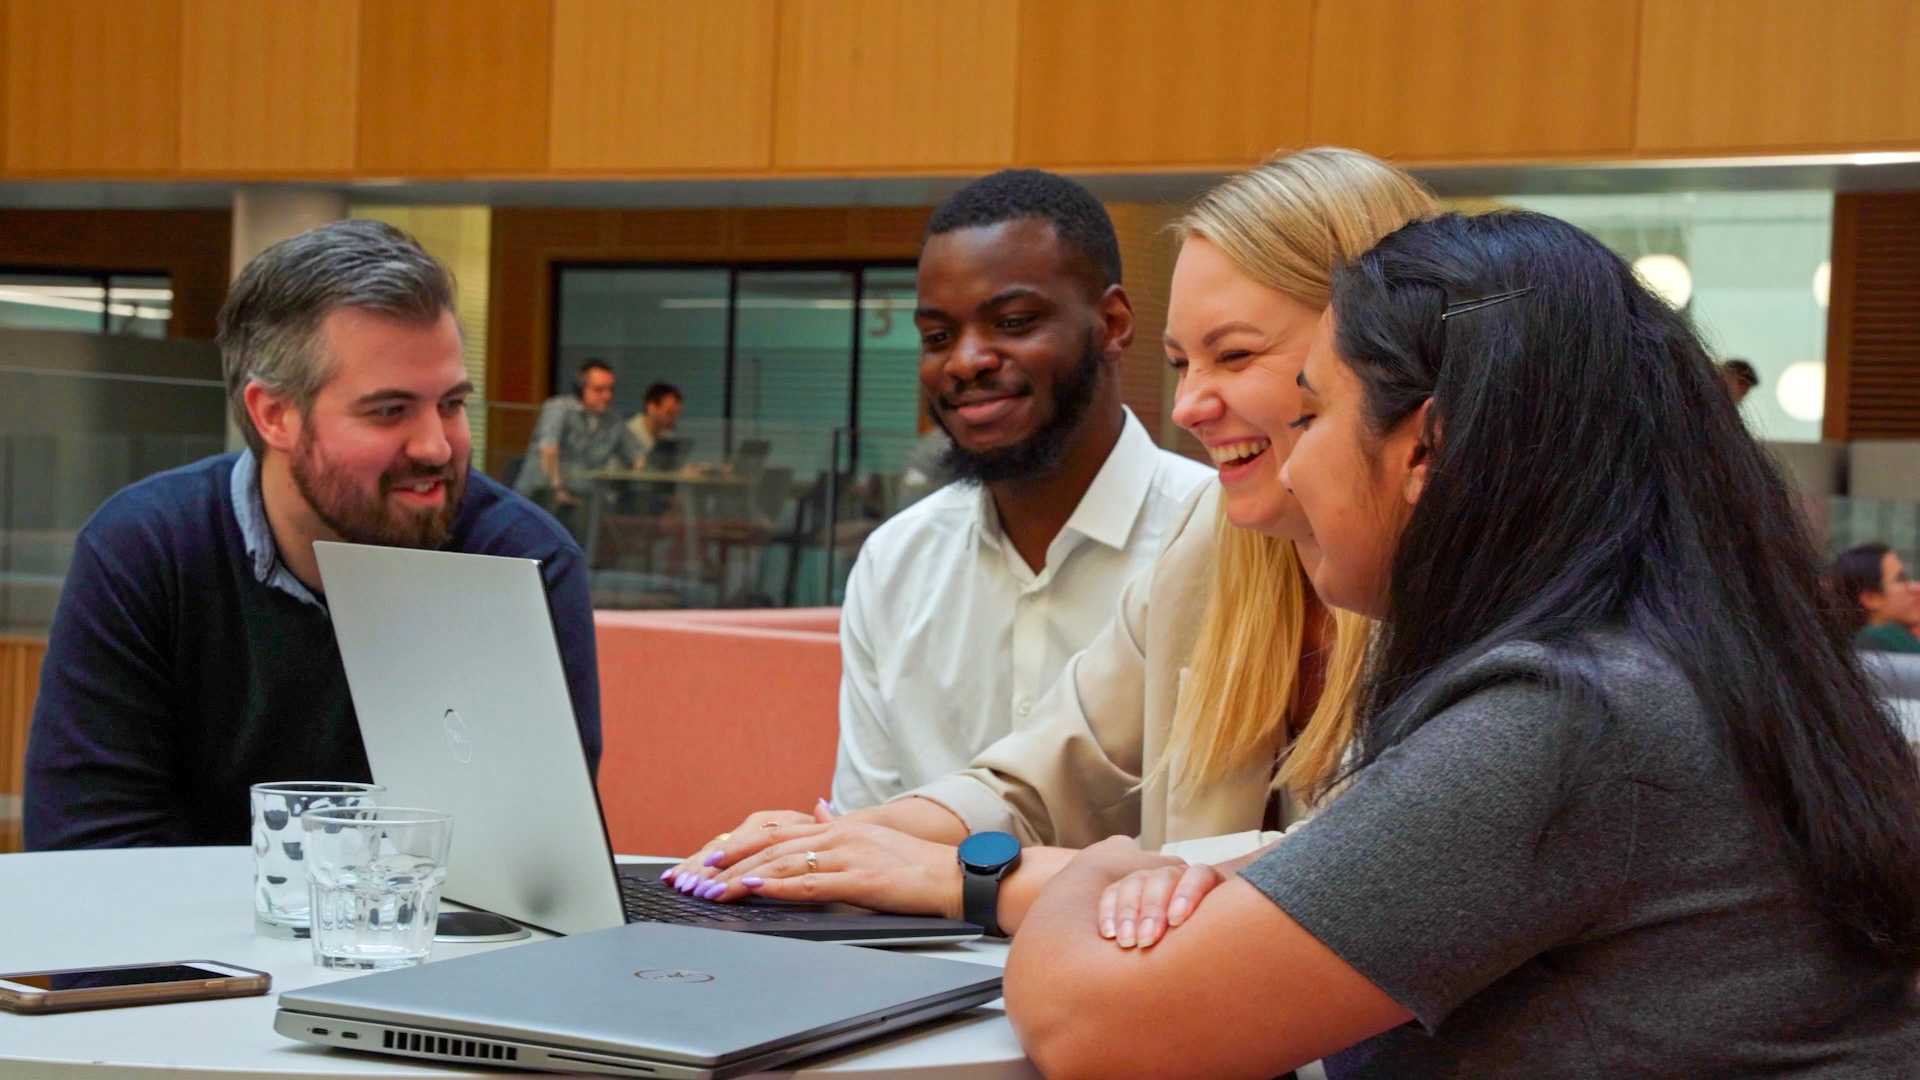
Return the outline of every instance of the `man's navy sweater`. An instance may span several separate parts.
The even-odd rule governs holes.
[[[25,841],[29,850],[146,845],[249,843],[248,787],[255,782],[298,779],[367,780],[371,776],[328,612],[257,579],[236,515],[230,483],[238,455],[226,454],[151,477],[109,498],[80,532],[50,636],[28,744],[24,806]],[[599,695],[587,570],[579,546],[550,516],[480,473],[471,472],[446,550],[539,559],[589,770],[596,769],[600,750]]]

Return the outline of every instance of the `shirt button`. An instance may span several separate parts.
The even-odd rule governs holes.
[[[1032,712],[1032,706],[1030,700],[1022,699],[1017,705],[1016,710],[1018,715],[1022,717],[1027,717]]]

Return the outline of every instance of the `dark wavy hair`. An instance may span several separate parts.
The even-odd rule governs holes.
[[[1836,604],[1842,612],[1850,632],[1856,633],[1868,624],[1868,612],[1860,605],[1859,596],[1863,593],[1878,594],[1884,592],[1883,561],[1892,548],[1883,543],[1868,543],[1849,548],[1837,556],[1828,571],[1826,579]]]
[[[1086,259],[1088,283],[1096,295],[1121,281],[1122,265],[1116,234],[1108,211],[1088,189],[1071,179],[1039,170],[1009,168],[970,182],[945,199],[930,215],[923,240],[960,229],[990,226],[1032,217],[1051,223],[1063,247]]]
[[[1642,286],[1622,260],[1578,228],[1539,213],[1501,212],[1475,217],[1449,215],[1403,227],[1335,276],[1336,347],[1362,383],[1368,424],[1384,435],[1431,399],[1422,439],[1430,474],[1395,550],[1386,618],[1362,708],[1355,768],[1364,768],[1431,716],[1431,695],[1447,674],[1502,643],[1533,642],[1559,647],[1571,659],[1566,688],[1583,697],[1580,635],[1597,627],[1617,627],[1658,649],[1689,681],[1737,771],[1756,816],[1773,828],[1811,900],[1850,940],[1874,954],[1912,963],[1920,952],[1920,766],[1857,664],[1845,623],[1821,587],[1818,555],[1784,479],[1745,428],[1691,326]],[[1447,306],[1524,289],[1525,295],[1442,320]]]

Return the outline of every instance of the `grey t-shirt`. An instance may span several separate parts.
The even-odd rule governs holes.
[[[1417,1019],[1327,1059],[1329,1077],[1910,1076],[1920,1072],[1920,1008],[1913,990],[1916,973],[1852,953],[1810,904],[1765,826],[1752,814],[1687,681],[1655,652],[1617,635],[1594,638],[1601,703],[1577,704],[1543,685],[1548,657],[1538,646],[1503,646],[1450,678],[1428,723],[1365,769],[1320,814],[1243,872],[1242,876]]]

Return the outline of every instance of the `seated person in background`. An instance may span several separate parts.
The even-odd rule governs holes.
[[[1275,1075],[1319,1057],[1331,1077],[1908,1076],[1919,1059],[1920,770],[1874,694],[1826,598],[1787,483],[1741,424],[1690,327],[1592,237],[1541,214],[1501,213],[1410,224],[1335,276],[1331,307],[1302,370],[1303,430],[1282,472],[1324,554],[1310,572],[1324,602],[1381,619],[1360,698],[1353,762],[1336,799],[1236,876],[1213,882],[1190,917],[1145,952],[1116,949],[1096,935],[1103,893],[1137,874],[1156,892],[1195,869],[1114,838],[1089,848],[1052,879],[1013,940],[1004,982],[1007,1014],[1033,1061],[1046,1075]]]
[[[525,462],[515,486],[516,490],[566,518],[578,516],[571,511],[587,493],[583,474],[613,467],[639,469],[645,460],[645,448],[610,410],[615,388],[614,372],[604,361],[590,358],[582,363],[576,375],[573,395],[556,396],[543,405]],[[582,522],[568,521],[577,536]]]
[[[643,458],[652,450],[659,439],[671,433],[675,427],[683,406],[684,396],[679,388],[666,382],[655,382],[648,387],[644,396],[642,410],[629,421],[627,426],[639,447]]]
[[[1026,906],[1072,851],[1117,833],[1138,836],[1145,847],[1228,834],[1246,851],[1298,821],[1322,798],[1346,751],[1352,691],[1369,637],[1365,618],[1330,614],[1314,594],[1303,565],[1318,559],[1298,504],[1278,481],[1300,411],[1296,376],[1327,302],[1333,269],[1407,221],[1438,212],[1430,195],[1407,174],[1356,151],[1321,147],[1273,160],[1204,194],[1175,226],[1182,242],[1170,290],[1164,348],[1180,377],[1173,417],[1217,458],[1220,483],[1206,486],[1154,565],[1125,588],[1115,617],[1036,705],[1034,716],[978,756],[970,768],[824,826],[766,813],[735,827],[708,870],[705,853],[680,869],[703,877],[700,894],[711,898],[820,896],[903,913],[966,914],[954,846],[971,833],[1005,830],[1030,847],[999,885],[994,923],[1012,934]],[[1166,924],[1163,918],[1115,925],[1120,940],[1150,942]],[[823,870],[809,874],[803,855],[810,849]]]
[[[1159,449],[1121,401],[1119,367],[1134,326],[1111,220],[1097,199],[1073,181],[1036,171],[1003,171],[968,184],[935,209],[918,263],[916,323],[923,341],[919,373],[931,414],[955,443],[945,464],[959,480],[893,516],[867,539],[850,574],[843,607],[839,750],[831,797],[841,811],[872,806],[956,770],[1026,717],[1066,664],[1105,625],[1123,583],[1150,564],[1209,471],[1191,460]]]
[[[1898,555],[1885,544],[1867,543],[1843,551],[1833,562],[1827,577],[1843,610],[1851,617],[1856,649],[1920,654],[1920,641],[1910,627],[1920,620],[1920,585],[1911,580]]]
[[[584,750],[594,767],[601,747],[592,615],[580,550],[547,514],[470,467],[466,376],[448,272],[409,237],[385,224],[362,220],[330,223],[275,245],[246,266],[218,315],[229,407],[249,447],[142,480],[110,498],[81,530],[52,628],[26,756],[24,836],[29,849],[247,843],[249,784],[287,779],[369,780],[368,766],[311,545],[332,540],[540,559]]]
[[[1718,370],[1723,384],[1736,406],[1740,405],[1748,394],[1760,384],[1760,377],[1750,362],[1737,358],[1731,358],[1719,363]]]

